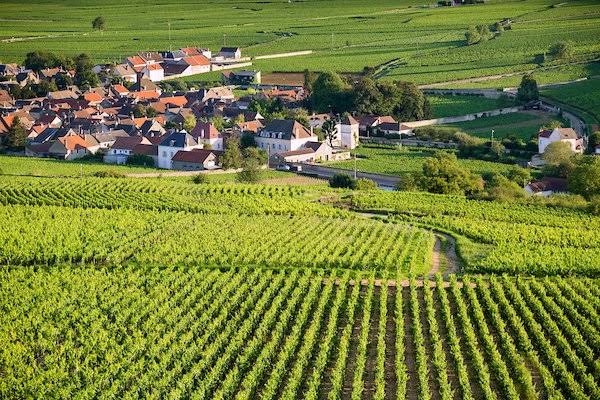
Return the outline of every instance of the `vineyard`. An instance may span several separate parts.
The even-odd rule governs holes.
[[[600,219],[580,211],[527,204],[518,204],[469,200],[463,197],[404,192],[382,193],[376,194],[354,194],[351,198],[352,206],[358,209],[390,212],[394,220],[401,223],[409,222],[454,233],[459,239],[458,243],[467,272],[482,273],[519,273],[543,276],[551,274],[581,274],[591,276],[600,276],[600,267],[597,261],[600,256],[600,248],[596,239],[600,223]]]
[[[578,279],[451,278],[446,284],[438,274],[436,284],[411,280],[402,286],[368,279],[359,286],[350,272],[333,270],[328,276],[319,270],[252,270],[241,267],[224,271],[192,268],[98,268],[61,266],[48,268],[5,268],[0,276],[0,339],[3,344],[0,354],[0,397],[5,398],[101,398],[286,399],[587,399],[600,397],[599,381],[600,327],[597,281]]]
[[[306,56],[254,61],[254,68],[264,71],[336,70],[342,72],[360,72],[365,67],[388,66],[381,71],[384,78],[428,83],[523,71],[537,67],[536,57],[546,52],[555,43],[562,40],[575,42],[575,60],[587,60],[600,54],[597,1],[558,2],[548,0],[512,1],[496,1],[468,7],[430,7],[426,2],[414,0],[342,1],[249,2],[245,1],[210,2],[204,1],[158,3],[148,7],[146,2],[139,0],[127,2],[105,0],[101,2],[48,0],[41,4],[6,0],[0,12],[0,52],[3,62],[21,62],[28,52],[42,49],[71,56],[84,52],[93,57],[95,62],[120,62],[127,56],[139,51],[161,50],[190,46],[209,47],[214,53],[222,46],[241,46],[243,55],[254,56],[313,49],[313,54]],[[469,25],[483,24],[489,26],[507,17],[513,21],[511,29],[473,46],[465,46],[465,32]],[[91,19],[101,14],[107,23],[102,33],[91,29]]]
[[[432,157],[434,150],[423,149],[407,147],[397,148],[389,146],[363,145],[353,150],[357,157],[356,164],[358,171],[364,172],[377,173],[392,175],[401,175],[412,172],[422,171],[422,166],[424,162],[428,157]],[[509,169],[511,165],[472,159],[459,159],[459,163],[464,167],[476,173],[481,174],[500,173]],[[352,170],[354,167],[354,160],[347,160],[345,161],[331,161],[326,163],[332,167]]]

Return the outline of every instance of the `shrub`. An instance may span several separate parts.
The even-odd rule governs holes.
[[[329,183],[330,187],[335,188],[345,188],[354,189],[356,186],[356,182],[353,178],[348,175],[344,174],[335,174],[334,176],[329,179]]]
[[[378,186],[376,182],[372,180],[364,178],[360,178],[355,181],[355,189],[358,190],[372,190],[377,189]]]
[[[203,184],[208,183],[208,179],[206,175],[201,173],[200,174],[194,175],[192,178],[192,182],[196,184]]]
[[[105,170],[103,171],[98,171],[93,174],[94,177],[107,178],[124,178],[125,174],[122,173],[114,170]]]
[[[129,157],[128,158],[126,164],[130,165],[152,167],[156,166],[153,158],[149,156],[140,154],[136,154]]]

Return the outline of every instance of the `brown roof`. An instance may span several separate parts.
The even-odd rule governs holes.
[[[568,185],[567,180],[562,178],[545,177],[540,180],[530,182],[528,186],[529,186],[534,193],[546,191],[559,192],[567,192]]]
[[[217,153],[211,150],[203,149],[194,149],[191,151],[184,151],[180,150],[173,156],[172,161],[178,161],[196,163],[202,163],[212,154],[217,155]]]
[[[566,139],[577,139],[578,137],[577,133],[571,128],[556,128],[552,130],[548,129],[542,130],[540,130],[537,137],[548,138],[551,136],[553,132],[557,131],[559,133],[560,137],[561,140]]]
[[[136,154],[151,156],[157,156],[158,154],[158,146],[153,144],[147,144],[141,143],[133,147],[133,153]]]
[[[194,138],[209,139],[215,139],[220,138],[221,134],[212,123],[206,122],[198,121],[195,126],[190,133]]]

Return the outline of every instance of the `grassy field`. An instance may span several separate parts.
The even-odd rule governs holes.
[[[555,0],[509,1],[490,1],[483,5],[447,8],[425,8],[420,0],[339,1],[266,2],[234,1],[212,2],[205,1],[154,3],[138,0],[125,3],[114,0],[97,1],[51,0],[32,2],[3,1],[0,13],[0,55],[3,61],[21,61],[27,52],[40,49],[69,54],[85,51],[98,61],[117,61],[136,51],[165,49],[191,45],[206,46],[216,51],[224,43],[230,46],[241,46],[245,55],[251,56],[301,50],[314,50],[314,55],[258,61],[255,66],[264,71],[334,70],[356,72],[367,66],[387,65],[380,73],[385,78],[428,83],[529,69],[535,66],[533,59],[559,40],[571,40],[575,43],[576,59],[587,59],[600,53],[600,28],[597,2],[590,0],[557,4]],[[491,24],[506,17],[514,19],[513,29],[484,43],[472,46],[464,46],[464,34],[468,26],[474,24]],[[92,32],[91,20],[100,14],[107,20],[104,32]],[[169,41],[169,22],[172,27]]]
[[[583,116],[587,123],[594,124],[600,124],[600,78],[597,77],[583,81],[553,88],[543,89],[541,92],[542,95],[572,107],[576,110],[583,110],[585,113]],[[584,115],[589,114],[588,118]]]
[[[547,113],[521,112],[483,118],[465,122],[448,125],[459,128],[463,131],[472,135],[488,139],[491,138],[491,130],[494,129],[494,138],[499,139],[509,136],[515,136],[527,140],[538,133],[540,127],[553,119]]]
[[[481,96],[455,95],[450,96],[428,95],[427,98],[429,99],[432,109],[433,117],[438,118],[454,116],[458,116],[485,111],[489,111],[506,106],[503,101],[496,99],[492,99]]]
[[[356,162],[358,171],[394,175],[401,175],[412,172],[422,171],[422,166],[425,159],[432,156],[433,151],[431,150],[404,147],[399,149],[395,149],[391,147],[377,146],[365,146],[363,145],[354,150],[358,157]],[[459,163],[475,173],[484,174],[506,171],[511,165],[478,160],[464,159],[459,159]],[[351,170],[354,168],[354,160],[340,161],[328,162],[327,165],[333,167]]]

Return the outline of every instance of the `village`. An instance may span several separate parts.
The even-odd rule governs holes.
[[[11,96],[12,88],[55,81],[62,75],[74,77],[76,72],[57,67],[34,71],[15,64],[0,64],[0,143],[6,144],[9,131],[18,123],[25,132],[22,154],[27,156],[72,160],[90,160],[113,164],[139,165],[161,169],[191,171],[223,169],[223,157],[228,146],[256,147],[264,154],[259,159],[272,168],[301,170],[297,164],[347,160],[360,141],[370,142],[373,137],[404,139],[396,142],[411,145],[442,148],[453,147],[453,143],[425,142],[414,139],[414,130],[421,126],[435,124],[448,119],[402,122],[392,116],[351,113],[307,113],[308,92],[302,83],[262,84],[260,71],[238,69],[251,64],[238,47],[223,47],[215,55],[207,48],[188,47],[164,52],[140,52],[126,58],[122,64],[94,65],[91,71],[98,76],[99,85],[85,88],[70,84],[62,90],[52,90],[42,97],[16,99]],[[556,127],[552,129],[540,129],[538,136],[538,153],[542,156],[549,144],[556,142],[568,143],[573,153],[583,153],[586,147],[585,138],[571,128]],[[161,83],[187,76],[206,73],[212,71],[221,71],[222,86],[165,90]],[[525,182],[524,188],[528,193],[546,195],[566,190],[566,179],[545,178],[537,181]],[[277,104],[280,111],[265,118],[257,104]],[[532,163],[543,163],[540,156],[533,156]],[[485,112],[464,118],[486,117]],[[241,165],[224,165],[238,169]],[[600,144],[594,152],[600,155]],[[512,112],[508,109],[499,112]]]

